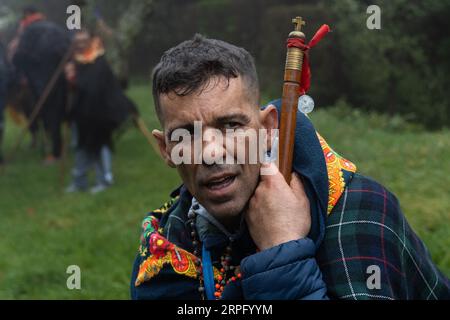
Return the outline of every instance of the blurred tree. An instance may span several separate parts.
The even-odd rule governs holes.
[[[139,42],[139,37],[146,23],[150,22],[150,18],[153,8],[153,0],[132,0],[128,2],[128,7],[120,17],[117,24],[116,35],[117,50],[115,52],[116,56],[116,60],[121,61],[119,68],[119,74],[128,79],[129,75],[129,66],[128,62],[130,59],[130,55],[133,45]]]
[[[148,21],[153,9],[153,0],[130,0],[126,2],[108,1],[96,1],[78,0],[74,3],[82,7],[83,22],[84,26],[96,32],[105,42],[107,51],[106,56],[116,74],[124,87],[126,87],[129,76],[129,69],[130,53],[135,45],[142,31],[143,27]],[[111,5],[117,4],[116,10],[111,11]]]

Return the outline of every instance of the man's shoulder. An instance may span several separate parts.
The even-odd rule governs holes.
[[[177,201],[179,200],[179,195],[168,198],[170,199],[165,202],[157,208],[146,213],[142,221],[141,225],[142,231],[141,229],[143,235],[151,233],[155,231],[161,233],[163,232],[163,228],[166,222],[168,217],[176,206]]]
[[[367,270],[373,265],[378,266],[387,282],[382,284],[386,289],[392,285],[386,280],[391,278],[391,272],[397,276],[402,272],[402,260],[400,254],[401,250],[399,238],[404,235],[399,234],[399,229],[402,224],[403,216],[399,209],[397,199],[384,186],[372,179],[356,173],[348,185],[335,207],[327,218],[325,236],[317,254],[317,258],[331,297],[343,299],[394,299],[398,297],[389,290],[367,290]]]
[[[195,279],[197,275],[195,265],[197,257],[191,253],[192,248],[187,248],[187,243],[185,240],[184,222],[177,214],[177,210],[180,198],[178,194],[158,208],[146,214],[142,222],[141,229],[140,244],[133,268],[131,287],[135,295],[135,288],[155,277],[161,273],[173,275],[174,273],[184,275]]]
[[[396,196],[384,186],[372,178],[356,173],[346,188],[344,192],[328,217],[326,222],[330,230],[331,225],[344,222],[347,224],[353,222],[361,221],[378,225],[380,223],[394,228],[403,224],[404,217],[401,211],[399,202]]]
[[[316,255],[331,297],[349,299],[438,299],[446,296],[445,292],[448,288],[448,283],[434,265],[426,247],[409,225],[400,208],[399,202],[393,193],[379,183],[372,179],[356,173],[327,219],[325,237]]]
[[[374,252],[378,250],[377,254],[382,254],[382,250],[388,250],[393,253],[401,249],[401,242],[407,222],[400,208],[400,204],[395,195],[384,186],[373,179],[359,174],[355,174],[337,203],[327,218],[325,237],[323,245],[332,247],[340,242],[341,248],[346,245],[348,253],[353,251],[356,256],[364,246],[370,246]],[[336,255],[341,255],[337,251]]]

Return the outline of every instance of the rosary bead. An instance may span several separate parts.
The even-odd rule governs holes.
[[[200,286],[198,289],[198,291],[202,293],[203,291],[204,293],[204,287]]]
[[[193,212],[192,210],[188,212],[188,218],[191,219],[195,218],[196,215],[194,211]]]

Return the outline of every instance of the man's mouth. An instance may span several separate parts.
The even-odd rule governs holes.
[[[218,175],[214,176],[206,180],[203,184],[206,190],[206,195],[211,199],[217,199],[217,200],[225,198],[233,192],[233,187],[236,180],[237,175],[230,173],[223,174]]]
[[[212,190],[219,190],[223,188],[225,188],[232,184],[234,181],[236,176],[232,175],[229,175],[225,176],[213,179],[210,179],[206,184],[207,187]]]

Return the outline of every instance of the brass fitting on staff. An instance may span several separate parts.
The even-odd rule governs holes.
[[[297,70],[301,71],[302,67],[303,59],[303,51],[295,47],[291,47],[287,49],[287,53],[285,69]],[[296,18],[292,19],[292,23],[293,23],[295,27],[294,31],[290,32],[289,38],[300,38],[304,40],[305,36],[301,29],[306,23],[301,17],[297,16]]]
[[[301,70],[302,69],[303,57],[303,51],[297,48],[293,47],[289,48],[288,47],[287,53],[285,69]]]

